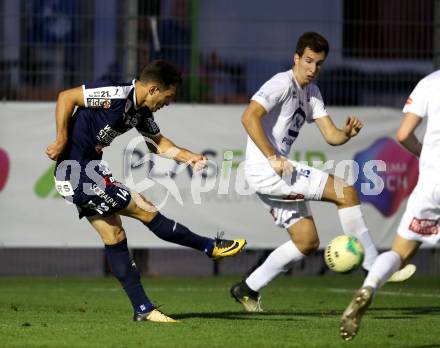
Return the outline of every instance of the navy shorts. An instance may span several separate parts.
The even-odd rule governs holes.
[[[79,213],[79,218],[97,215],[108,216],[113,214],[127,207],[131,199],[131,195],[129,189],[124,185],[114,179],[111,172],[103,165],[96,166],[93,179],[82,173],[76,180],[62,181],[55,179],[56,187],[57,191],[68,201],[76,205]]]

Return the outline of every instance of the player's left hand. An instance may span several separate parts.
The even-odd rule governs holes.
[[[195,171],[198,171],[204,169],[207,165],[208,159],[207,157],[200,154],[196,154],[192,153],[188,161],[188,163],[192,166]]]
[[[357,117],[351,116],[346,119],[346,120],[345,124],[343,128],[343,132],[345,133],[347,137],[351,138],[355,136],[359,133],[363,126],[363,124]]]

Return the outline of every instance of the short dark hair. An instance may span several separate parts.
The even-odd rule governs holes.
[[[329,51],[329,45],[327,40],[321,35],[315,32],[304,32],[298,40],[295,52],[297,54],[301,57],[304,53],[305,49],[308,47],[313,51],[317,53],[321,52],[325,52],[326,57]]]
[[[177,85],[182,82],[182,78],[181,74],[175,66],[164,60],[154,60],[144,67],[138,79],[143,83],[154,82],[158,83],[163,86],[167,89],[172,85]]]

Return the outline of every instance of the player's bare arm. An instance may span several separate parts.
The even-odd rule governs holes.
[[[257,102],[252,100],[244,112],[241,121],[249,136],[266,157],[274,170],[281,176],[293,171],[293,167],[287,159],[277,155],[275,151],[266,136],[262,124],[262,119],[267,113],[263,106]]]
[[[194,153],[188,150],[177,146],[169,139],[161,134],[158,135],[151,138],[156,146],[148,142],[147,141],[147,145],[152,152],[166,158],[172,159],[179,162],[189,163],[195,170],[200,170],[207,166],[207,157],[200,154]]]
[[[47,147],[46,153],[51,160],[56,160],[63,151],[67,143],[68,137],[68,128],[69,120],[73,113],[76,106],[84,106],[83,91],[81,86],[60,92],[57,99],[56,109],[55,113],[56,119],[56,140]]]
[[[414,133],[416,129],[422,121],[421,117],[413,113],[406,113],[396,133],[396,138],[400,144],[404,147],[410,152],[416,156],[419,157],[422,149],[422,145]]]
[[[341,129],[337,128],[330,116],[325,116],[315,120],[315,123],[323,136],[327,143],[334,146],[342,145],[348,141],[353,137],[357,135],[363,126],[362,122],[356,117],[351,116],[347,118],[344,125]]]

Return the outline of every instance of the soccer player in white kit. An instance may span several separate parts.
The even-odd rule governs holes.
[[[348,117],[342,128],[337,128],[328,114],[318,87],[312,82],[317,76],[328,54],[329,46],[327,40],[316,32],[306,32],[299,38],[295,52],[293,69],[276,74],[255,93],[242,117],[242,122],[248,134],[245,171],[247,181],[270,211],[277,226],[287,229],[291,239],[274,250],[260,267],[244,280],[231,288],[231,295],[242,304],[246,311],[255,312],[262,311],[259,291],[278,275],[288,270],[291,263],[302,259],[316,251],[319,246],[319,240],[315,224],[307,200],[329,201],[337,205],[339,217],[345,234],[357,237],[363,245],[366,252],[363,267],[368,271],[378,254],[362,215],[358,195],[354,187],[347,185],[340,179],[323,171],[288,159],[291,147],[305,122],[316,124],[324,138],[332,146],[342,145],[358,134],[363,125],[357,117]],[[394,275],[394,281],[402,281],[411,276],[414,270],[403,269]]]
[[[439,243],[440,237],[439,228],[440,208],[440,100],[437,95],[440,90],[440,69],[423,78],[409,96],[403,109],[404,117],[396,133],[397,140],[410,152],[419,158],[419,178],[416,186],[408,199],[407,206],[397,231],[391,250],[378,256],[362,286],[356,293],[341,318],[340,335],[345,340],[351,340],[358,332],[362,316],[370,305],[375,294],[393,273],[408,262],[416,252],[422,243],[433,244]],[[422,146],[414,132],[424,118],[427,118],[427,126]]]

